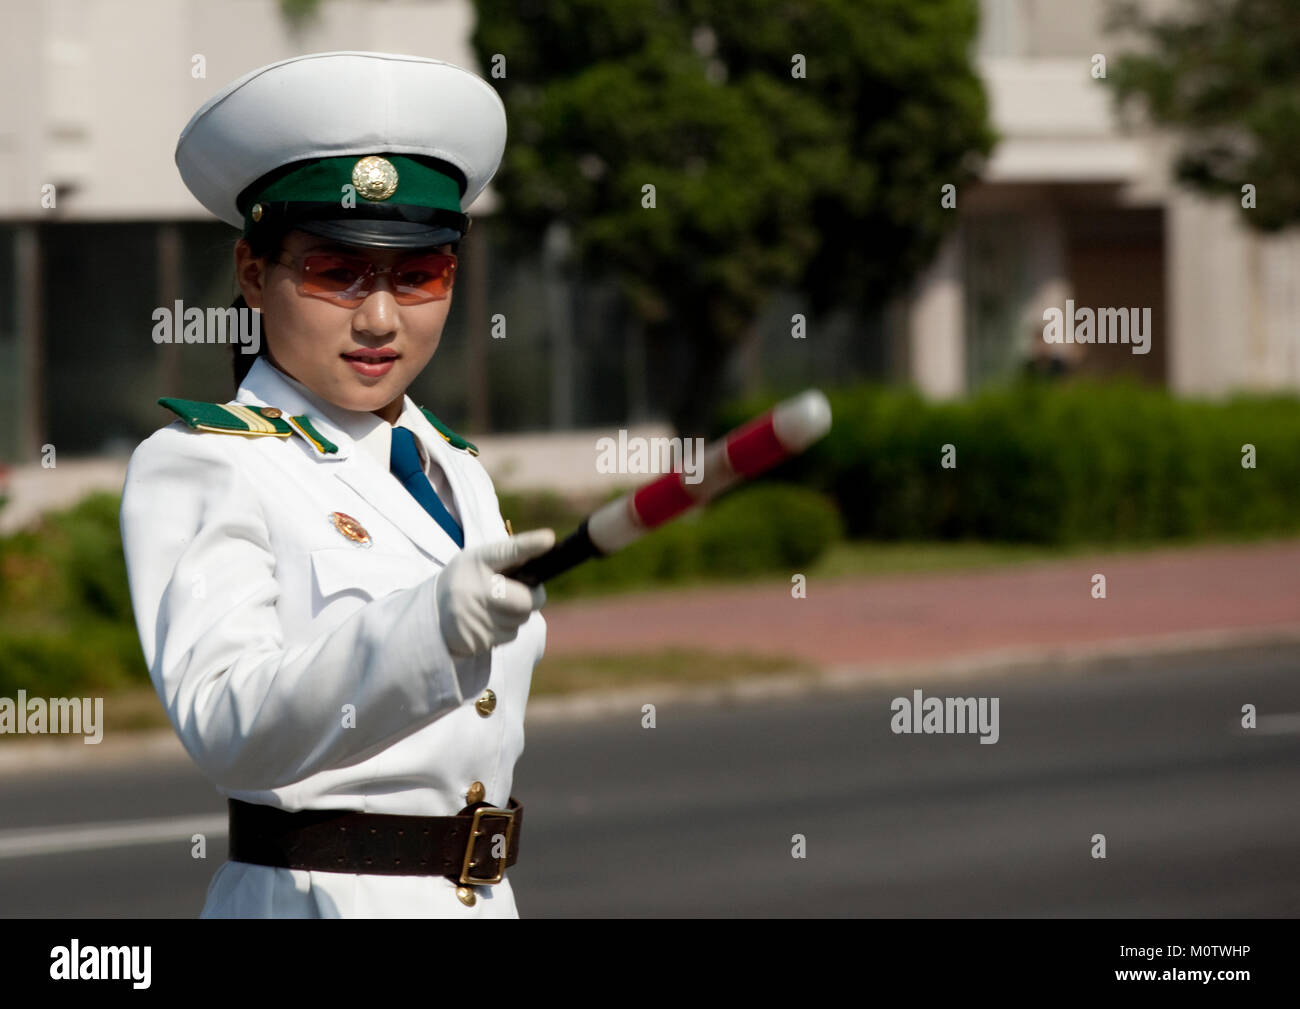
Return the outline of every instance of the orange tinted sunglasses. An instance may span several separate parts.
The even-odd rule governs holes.
[[[404,258],[392,266],[379,267],[365,257],[331,252],[317,252],[298,257],[278,258],[277,263],[297,270],[297,290],[302,295],[320,298],[350,308],[358,307],[374,289],[379,274],[391,273],[394,297],[399,305],[413,305],[446,298],[452,289],[458,258],[450,253],[421,253]]]

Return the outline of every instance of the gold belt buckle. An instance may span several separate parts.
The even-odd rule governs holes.
[[[516,810],[493,807],[481,807],[474,811],[471,826],[471,832],[467,846],[459,881],[460,885],[489,885],[499,883],[503,878],[506,866],[506,862],[515,827],[515,816]],[[485,833],[481,823],[483,816],[505,816],[508,821],[505,839],[505,853],[498,858],[496,875],[491,878],[474,877],[469,874],[471,869],[477,864],[473,859],[476,840]]]

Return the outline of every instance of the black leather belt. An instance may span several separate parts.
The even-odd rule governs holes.
[[[441,875],[460,885],[488,885],[500,882],[507,867],[517,862],[523,807],[512,797],[506,810],[483,802],[467,806],[455,817],[426,817],[365,813],[343,810],[314,810],[290,811],[230,798],[229,860],[285,868],[369,875]]]

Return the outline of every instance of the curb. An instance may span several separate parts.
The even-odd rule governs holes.
[[[529,702],[526,725],[585,720],[614,713],[625,714],[631,709],[639,713],[642,703],[676,701],[699,704],[755,702],[832,691],[848,692],[907,682],[914,686],[921,680],[959,680],[985,675],[1022,675],[1049,666],[1074,671],[1105,660],[1154,658],[1243,648],[1300,645],[1300,623],[1273,627],[1181,633],[1156,636],[1114,639],[1093,644],[1022,647],[981,652],[952,658],[877,665],[832,666],[811,675],[774,675],[714,684],[676,684],[647,682],[639,685],[558,697],[543,697]]]
[[[188,755],[172,728],[133,731],[109,737],[96,744],[87,744],[77,739],[54,739],[5,745],[0,743],[0,776],[15,776],[25,772],[58,770],[76,768],[116,766],[127,763],[190,760]]]

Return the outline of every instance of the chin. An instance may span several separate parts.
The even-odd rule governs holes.
[[[340,394],[347,399],[346,408],[359,411],[373,411],[382,408],[403,394],[407,386],[407,376],[395,367],[385,375],[373,378],[358,374],[345,364],[346,372],[338,386]]]
[[[372,411],[380,409],[390,403],[402,393],[397,384],[385,383],[368,387],[364,389],[354,389],[349,397],[348,408],[357,411]]]

